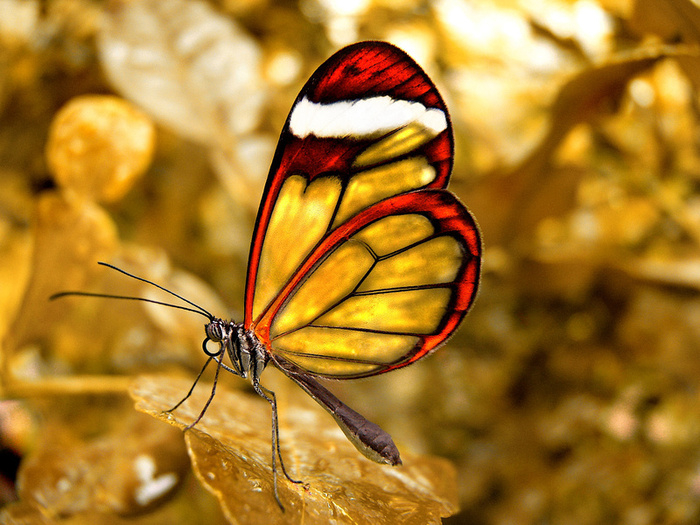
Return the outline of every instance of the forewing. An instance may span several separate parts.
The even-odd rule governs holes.
[[[320,376],[346,378],[374,375],[410,364],[428,353],[446,340],[459,324],[475,297],[479,279],[481,248],[478,230],[469,212],[450,192],[443,190],[421,190],[388,198],[362,211],[327,235],[298,269],[254,327],[256,333],[270,350],[273,360],[279,355],[303,370]]]
[[[443,188],[447,185],[452,164],[453,146],[449,117],[445,106],[433,83],[417,64],[400,49],[383,42],[363,42],[345,48],[334,55],[317,70],[299,94],[281,134],[259,211],[251,247],[246,288],[245,323],[248,328],[257,325],[277,298],[310,254],[336,230],[376,203],[390,197],[425,188]],[[334,253],[334,257],[353,259],[358,248],[348,247]],[[389,336],[383,343],[395,344]]]

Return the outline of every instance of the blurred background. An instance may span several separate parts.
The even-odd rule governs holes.
[[[700,522],[700,98],[700,8],[690,0],[0,0],[0,317],[2,394],[0,405],[0,497],[9,523],[46,523],[47,515],[59,521],[111,523],[118,514],[138,523],[224,521],[216,503],[188,476],[174,492],[143,509],[125,495],[129,480],[104,479],[105,457],[114,469],[125,448],[157,447],[142,436],[175,431],[158,442],[172,448],[174,470],[189,471],[180,433],[146,416],[138,420],[126,392],[130,379],[143,372],[194,374],[202,364],[202,318],[152,305],[92,299],[46,300],[53,292],[76,290],[160,298],[149,289],[95,263],[105,260],[173,289],[218,315],[241,320],[247,256],[255,215],[277,138],[299,89],[319,64],[343,45],[366,39],[388,40],[408,51],[436,82],[450,110],[456,139],[455,169],[450,187],[478,218],[485,244],[482,289],[470,314],[448,345],[415,366],[372,379],[331,385],[343,400],[390,432],[402,450],[448,458],[457,469],[460,509],[445,524],[692,524]],[[304,395],[272,372],[264,374],[278,392],[301,404]],[[245,387],[245,382],[226,377],[229,388]]]

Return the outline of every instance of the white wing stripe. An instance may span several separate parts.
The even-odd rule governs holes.
[[[447,128],[447,120],[444,112],[436,108],[427,108],[419,102],[393,99],[388,95],[350,101],[342,101],[326,104],[311,102],[305,96],[293,108],[290,120],[290,132],[301,139],[312,134],[320,138],[367,137],[399,129],[413,123],[418,123],[436,135]]]

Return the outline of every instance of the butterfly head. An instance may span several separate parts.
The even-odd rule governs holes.
[[[202,344],[203,352],[211,357],[217,358],[222,357],[225,351],[231,356],[240,354],[240,325],[232,321],[228,321],[217,317],[212,317],[209,322],[205,324],[205,338]],[[215,350],[208,346],[210,341],[219,345]]]
[[[230,371],[244,378],[249,377],[257,379],[269,360],[268,354],[253,332],[244,328],[243,323],[239,323],[214,317],[205,325],[205,338],[202,345],[203,351],[218,362],[223,358],[224,353],[228,355],[232,364],[232,369],[222,365]],[[210,341],[219,345],[216,350],[211,349],[206,345]]]
[[[210,322],[205,325],[205,330],[206,338],[216,343],[222,343],[225,339],[230,337],[231,331],[231,324],[219,318],[213,318]]]

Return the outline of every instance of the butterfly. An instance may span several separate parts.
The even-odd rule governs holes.
[[[298,95],[281,133],[258,212],[250,249],[243,322],[222,319],[163,287],[108,264],[101,263],[134,278],[149,283],[182,300],[207,319],[202,347],[208,359],[189,393],[172,411],[188,398],[208,364],[216,361],[216,374],[209,399],[193,426],[202,418],[214,395],[220,369],[250,380],[254,391],[270,404],[272,412],[272,462],[275,498],[283,510],[277,491],[277,460],[286,479],[299,484],[285,470],[280,450],[276,394],[259,384],[262,371],[272,363],[328,411],[356,448],[371,460],[392,465],[401,464],[400,453],[389,434],[340,401],[317,378],[343,380],[374,376],[410,365],[437,349],[455,331],[475,299],[480,277],[481,243],[478,227],[468,210],[447,188],[452,168],[454,144],[448,109],[433,83],[417,63],[399,48],[385,42],[365,41],[341,49],[318,68]],[[54,296],[73,295],[105,295],[64,291]]]

